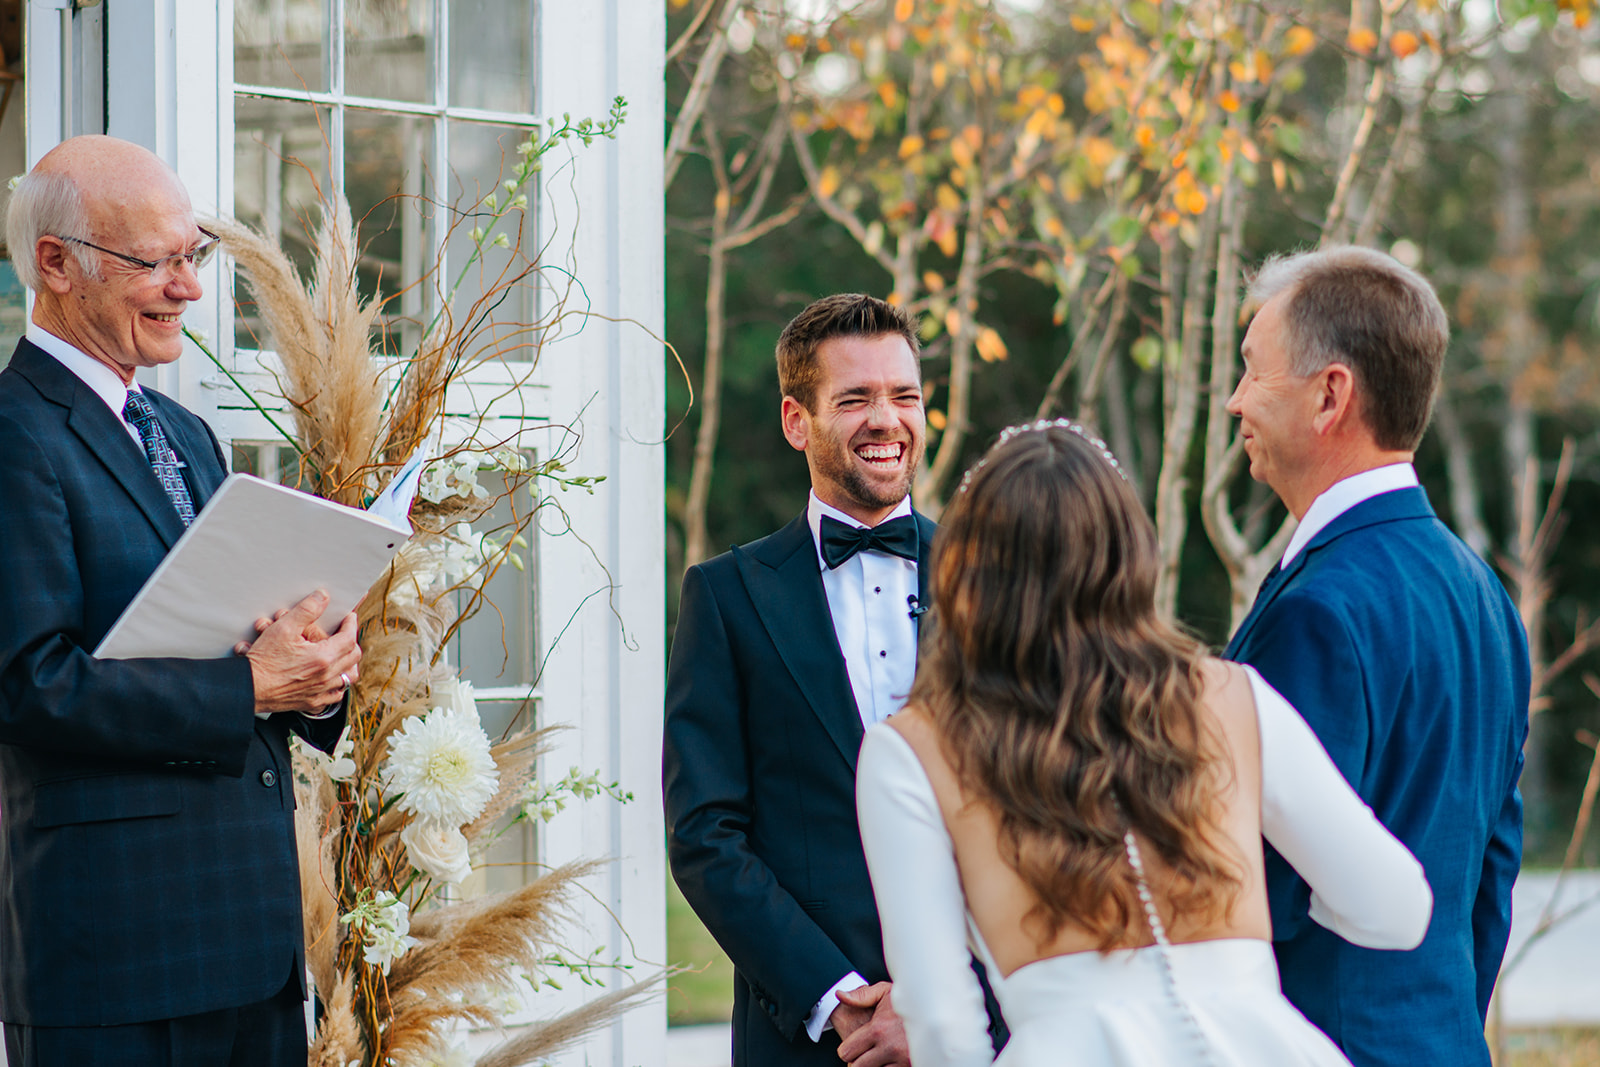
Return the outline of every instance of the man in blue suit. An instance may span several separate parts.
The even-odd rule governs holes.
[[[1526,638],[1516,611],[1492,571],[1435,517],[1411,463],[1429,420],[1448,339],[1447,316],[1425,279],[1382,253],[1346,246],[1270,260],[1254,279],[1249,296],[1258,309],[1242,346],[1245,373],[1227,407],[1239,419],[1252,477],[1271,486],[1300,525],[1227,650],[1227,658],[1252,664],[1301,711],[1353,787],[1423,864],[1434,893],[1433,920],[1423,944],[1408,953],[1356,948],[1315,923],[1308,887],[1269,849],[1267,870],[1277,956],[1285,994],[1359,1066],[1428,1064],[1489,1065],[1483,1022],[1509,934],[1512,886],[1521,861],[1521,800],[1517,788],[1527,727],[1530,675]]]
[[[343,725],[343,697],[360,659],[352,614],[331,637],[316,627],[327,597],[314,593],[277,620],[257,620],[258,639],[229,658],[98,660],[91,653],[228,472],[218,442],[198,416],[135,381],[135,369],[170,363],[182,353],[181,315],[201,293],[197,272],[215,241],[198,228],[177,175],[146,149],[107,137],[80,137],[53,148],[17,186],[8,209],[8,242],[20,277],[35,293],[32,325],[0,379],[0,1014],[10,1067],[304,1067],[304,956],[288,735],[292,731],[331,749]]]

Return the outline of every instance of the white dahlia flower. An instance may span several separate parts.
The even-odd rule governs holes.
[[[476,717],[454,708],[435,708],[426,715],[412,718],[389,740],[389,755],[383,770],[387,789],[402,794],[396,804],[403,811],[441,826],[459,827],[476,819],[494,796],[498,783],[498,772],[490,750],[490,743]]]

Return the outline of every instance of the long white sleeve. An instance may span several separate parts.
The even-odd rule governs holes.
[[[990,1064],[994,1059],[981,990],[970,964],[966,910],[952,843],[925,772],[910,745],[891,727],[881,724],[868,730],[857,767],[857,800],[861,833],[883,930],[886,959],[893,982],[892,1002],[905,1025],[912,1062],[918,1067],[971,1067]]]
[[[1384,949],[1414,949],[1427,933],[1433,898],[1422,867],[1405,846],[1386,829],[1344,779],[1302,716],[1253,669],[1247,668],[1255,699],[1261,742],[1263,835],[1311,886],[1310,918],[1360,947]]]

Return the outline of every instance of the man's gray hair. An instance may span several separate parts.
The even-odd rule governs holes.
[[[1414,452],[1429,422],[1449,339],[1449,320],[1433,288],[1423,276],[1382,252],[1357,246],[1336,246],[1269,258],[1249,281],[1247,306],[1255,309],[1283,295],[1283,321],[1292,372],[1305,378],[1336,362],[1350,366],[1356,381],[1360,415],[1381,448]]]
[[[7,210],[6,227],[7,244],[18,279],[28,288],[38,292],[42,285],[42,277],[37,264],[37,242],[44,236],[87,238],[88,216],[81,192],[71,178],[63,174],[35,168],[20,179],[12,190]],[[69,240],[66,245],[86,276],[92,279],[99,278],[99,261],[93,249]]]

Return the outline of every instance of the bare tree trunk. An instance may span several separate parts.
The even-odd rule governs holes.
[[[743,6],[740,0],[727,0],[692,76],[690,87],[676,117],[665,152],[663,188],[670,188],[697,124],[705,109],[728,48],[728,30]],[[689,31],[698,32],[698,24]]]
[[[1525,384],[1526,372],[1537,355],[1537,328],[1528,302],[1536,262],[1531,233],[1531,203],[1526,146],[1527,107],[1510,54],[1503,48],[1495,48],[1490,60],[1499,94],[1494,148],[1499,165],[1498,209],[1496,213],[1496,274],[1500,280],[1500,375],[1507,396],[1501,436],[1505,470],[1511,486],[1508,528],[1516,536],[1517,566],[1525,569],[1535,564],[1523,557],[1529,546],[1526,528],[1533,520],[1538,490],[1538,460],[1535,441],[1535,413]],[[1532,715],[1525,748],[1524,792],[1541,797],[1546,791],[1543,716]],[[1545,596],[1524,597],[1523,615],[1535,677],[1541,673],[1544,661]]]
[[[1438,429],[1445,452],[1452,518],[1455,531],[1476,554],[1487,559],[1493,545],[1483,516],[1482,498],[1470,443],[1460,422],[1453,397],[1448,389],[1442,389],[1436,405],[1434,425]]]
[[[1164,356],[1165,423],[1162,462],[1156,493],[1156,520],[1160,566],[1156,594],[1156,609],[1163,617],[1175,619],[1182,552],[1187,533],[1187,468],[1200,405],[1200,381],[1208,284],[1215,262],[1219,204],[1209,203],[1200,219],[1200,238],[1189,259],[1184,285],[1176,365]],[[1164,266],[1163,275],[1175,282],[1176,269]]]
[[[718,145],[714,150],[714,168],[718,184],[712,220],[705,306],[706,336],[700,395],[700,421],[697,431],[691,478],[685,506],[685,567],[694,566],[709,557],[707,511],[713,474],[715,449],[720,426],[720,409],[725,328],[726,243],[731,194]]]
[[[942,509],[943,493],[958,465],[961,451],[970,430],[970,394],[974,341],[977,333],[978,285],[984,250],[983,218],[987,205],[982,175],[967,200],[967,213],[961,262],[956,285],[959,328],[950,338],[951,362],[946,409],[947,423],[926,476],[918,479],[915,487],[916,505],[923,513],[936,518]]]

